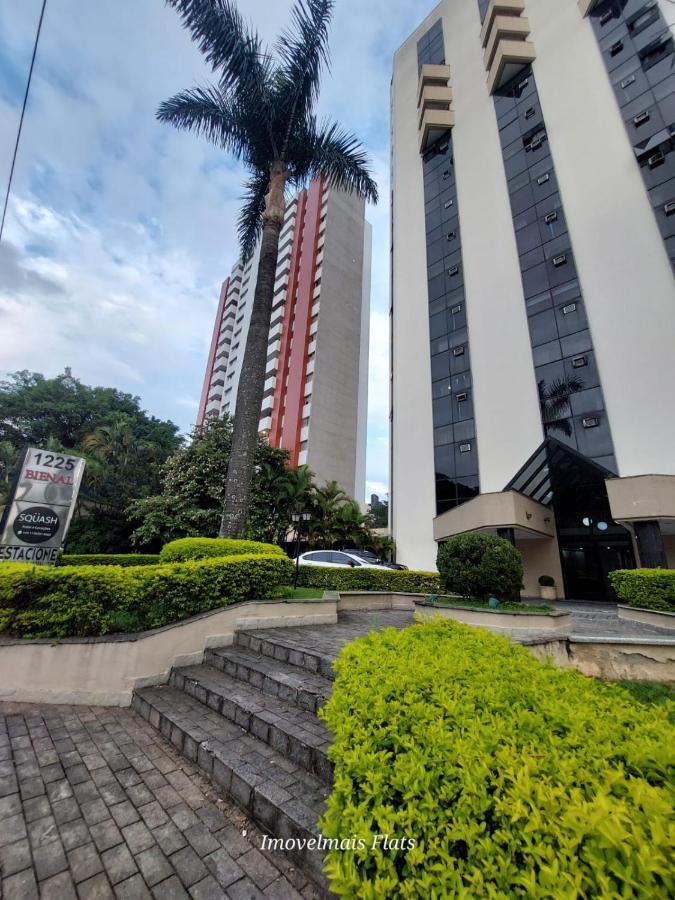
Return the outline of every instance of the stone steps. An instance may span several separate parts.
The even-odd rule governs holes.
[[[169,684],[185,692],[249,733],[329,785],[332,780],[332,765],[326,755],[331,741],[329,732],[313,713],[277,696],[266,695],[249,682],[242,681],[209,665],[200,665],[173,669]]]
[[[134,693],[132,707],[163,734],[180,751],[226,792],[271,835],[296,841],[296,847],[288,854],[325,890],[322,851],[307,849],[307,841],[319,836],[317,822],[323,812],[329,789],[325,783],[296,763],[218,712],[173,685],[140,688]]]
[[[315,673],[269,656],[258,656],[244,646],[237,645],[230,647],[206,650],[204,662],[243,682],[247,682],[265,694],[283,699],[315,714],[331,694],[332,684],[330,680]]]
[[[142,688],[134,692],[133,707],[233,799],[272,837],[296,840],[295,849],[285,851],[326,892],[322,851],[306,847],[307,841],[320,836],[317,823],[323,813],[334,770],[327,753],[332,738],[316,714],[331,694],[333,671],[329,647],[314,649],[314,630],[297,628],[237,632],[234,646],[207,649],[202,665],[173,668],[167,685]]]
[[[235,646],[283,663],[287,663],[295,667],[321,676],[326,679],[334,680],[333,663],[333,658],[309,649],[303,645],[294,644],[292,638],[279,635],[280,628],[273,632],[264,632],[240,631],[235,634]]]

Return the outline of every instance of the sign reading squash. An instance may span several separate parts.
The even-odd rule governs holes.
[[[19,474],[0,521],[0,560],[23,561],[46,564],[54,564],[65,539],[72,516],[83,474],[85,462],[83,458],[30,448],[26,452]]]

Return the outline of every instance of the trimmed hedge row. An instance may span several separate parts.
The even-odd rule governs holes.
[[[387,591],[409,593],[438,594],[440,590],[440,578],[435,572],[396,570],[384,568],[348,568],[342,569],[337,567],[300,565],[298,582],[300,586],[314,587],[340,591]]]
[[[155,565],[160,562],[160,558],[159,554],[145,554],[65,554],[60,557],[58,563],[59,566],[106,565],[114,565],[126,567],[133,566]]]
[[[282,556],[287,556],[278,545],[254,541],[219,538],[197,538],[178,539],[168,543],[162,547],[159,555],[161,563],[180,562],[199,559],[247,554],[260,554]]]
[[[480,897],[653,898],[675,896],[675,878],[670,863],[672,796],[669,791],[675,728],[670,719],[675,703],[650,708],[637,703],[624,689],[535,661],[526,649],[491,633],[439,619],[400,630],[374,631],[344,648],[336,664],[337,677],[332,694],[321,714],[336,738],[329,752],[335,764],[335,784],[320,826],[327,839],[357,838],[364,846],[328,852],[327,870],[332,890],[340,896],[377,898]]]
[[[236,556],[151,566],[122,567],[116,566],[68,566],[55,568],[19,563],[3,563],[0,567],[0,630],[28,638],[51,638],[98,635],[114,632],[135,632],[174,623],[201,612],[247,599],[263,599],[272,595],[276,586],[291,581],[293,564],[283,555],[243,554]]]
[[[675,570],[655,569],[635,569],[633,570],[616,570],[608,574],[609,578],[620,600],[634,607],[638,607],[660,611],[675,612]]]

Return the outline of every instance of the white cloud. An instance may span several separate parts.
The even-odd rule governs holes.
[[[242,180],[240,169],[210,145],[158,123],[153,116],[159,102],[179,90],[211,77],[175,13],[158,0],[60,0],[47,8],[16,172],[5,240],[0,250],[0,354],[4,371],[29,367],[53,375],[67,365],[86,382],[114,385],[140,394],[147,409],[189,426],[198,402],[219,286],[237,256],[235,225]],[[336,6],[332,40],[332,72],[325,80],[320,109],[360,135],[372,154],[382,201],[367,214],[374,227],[368,478],[381,494],[388,478],[388,137],[389,85],[392,53],[429,9],[423,0],[341,0]],[[41,0],[11,0],[0,5],[0,134],[11,138],[0,141],[0,185],[6,178]],[[239,7],[270,41],[287,22],[291,0],[240,0]]]

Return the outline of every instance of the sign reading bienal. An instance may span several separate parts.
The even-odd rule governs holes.
[[[55,563],[69,526],[83,475],[85,462],[82,458],[30,447],[26,452],[13,494],[8,500],[0,525],[0,560],[21,561],[46,564]]]

